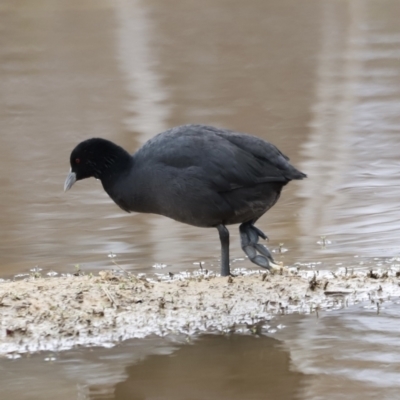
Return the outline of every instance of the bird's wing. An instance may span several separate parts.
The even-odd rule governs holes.
[[[295,173],[300,174],[295,168],[290,165],[287,158],[273,145],[258,138],[248,135],[240,134],[212,127],[191,125],[183,127],[175,128],[166,135],[160,135],[154,144],[147,153],[156,158],[158,163],[168,168],[175,168],[178,176],[198,180],[220,193],[243,187],[250,187],[261,183],[272,182],[280,182],[285,183],[292,179],[301,179],[295,177]]]
[[[260,161],[262,166],[261,171],[267,176],[272,173],[273,179],[283,177],[285,181],[296,179],[302,179],[306,177],[306,175],[299,171],[289,163],[289,158],[280,151],[276,146],[257,137],[253,136],[229,131],[227,132],[223,130],[218,134],[225,138],[228,141]]]

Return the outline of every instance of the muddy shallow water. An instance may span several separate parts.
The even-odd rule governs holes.
[[[111,251],[124,269],[151,274],[159,271],[152,266],[164,266],[163,273],[196,269],[200,260],[207,269],[218,269],[219,246],[217,231],[190,227],[154,215],[127,215],[115,206],[95,180],[82,181],[66,194],[62,192],[70,151],[80,140],[97,135],[117,142],[132,152],[157,132],[175,125],[194,122],[218,125],[258,135],[276,144],[310,178],[287,186],[280,201],[257,225],[268,234],[272,250],[283,244],[284,252],[275,255],[288,266],[297,263],[303,268],[379,267],[398,262],[400,233],[398,190],[400,185],[398,157],[400,145],[400,48],[399,3],[395,0],[371,1],[298,0],[174,2],[129,0],[76,0],[16,2],[5,0],[0,3],[0,279],[26,273],[38,265],[42,274],[74,272],[75,263],[88,273],[112,266]],[[186,345],[186,337],[173,345],[169,339],[136,340],[111,349],[80,350],[0,361],[0,386],[9,399],[45,398],[56,392],[59,398],[234,398],[232,393],[253,394],[253,398],[377,398],[392,399],[398,387],[400,362],[395,333],[399,314],[395,301],[379,314],[361,305],[318,317],[283,317],[285,327],[269,337],[205,337]],[[237,227],[231,227],[233,265],[252,268],[240,249]]]

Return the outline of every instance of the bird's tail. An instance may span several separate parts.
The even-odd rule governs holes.
[[[290,166],[292,167],[290,172],[288,178],[292,180],[301,180],[307,177],[308,176],[295,168],[296,167]]]

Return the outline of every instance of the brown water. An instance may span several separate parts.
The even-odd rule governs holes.
[[[400,3],[396,0],[312,0],[214,1],[108,0],[13,1],[3,0],[0,4],[0,277],[9,277],[39,266],[44,271],[71,272],[77,262],[85,272],[112,266],[108,253],[113,252],[124,269],[152,273],[154,264],[166,264],[164,271],[192,270],[200,260],[209,268],[218,268],[219,246],[217,230],[193,228],[155,215],[126,215],[112,203],[95,179],[77,183],[66,195],[62,190],[71,149],[82,139],[99,135],[114,141],[133,151],[155,134],[176,124],[207,123],[255,134],[276,144],[309,179],[289,184],[278,203],[257,225],[270,236],[270,247],[276,249],[281,242],[288,251],[276,257],[288,264],[325,267],[392,264],[399,253],[400,212],[398,203],[400,130]],[[399,317],[398,304],[388,305],[387,314],[376,315],[361,308],[329,314],[318,320],[308,318],[286,321],[274,340],[267,338],[204,338],[192,346],[178,345],[176,351],[160,340],[137,342],[114,349],[62,353],[53,361],[44,362],[46,354],[0,363],[4,379],[0,386],[8,398],[50,398],[51,390],[60,391],[60,398],[103,398],[94,388],[104,386],[119,399],[130,398],[235,398],[233,393],[242,394],[241,398],[377,398],[393,399],[398,389],[400,358],[394,334]],[[254,267],[242,257],[236,226],[232,227],[232,256],[237,266]],[[154,346],[167,349],[171,356],[152,355]],[[142,352],[143,361],[136,357],[138,348],[148,348]],[[328,246],[320,246],[321,236],[327,236]],[[258,374],[264,363],[264,375]],[[193,367],[193,375],[185,375]]]

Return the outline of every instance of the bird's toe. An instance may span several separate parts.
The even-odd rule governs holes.
[[[274,260],[271,253],[267,247],[265,245],[261,244],[256,244],[255,247],[256,250],[261,254],[266,257],[273,263],[274,263]]]

